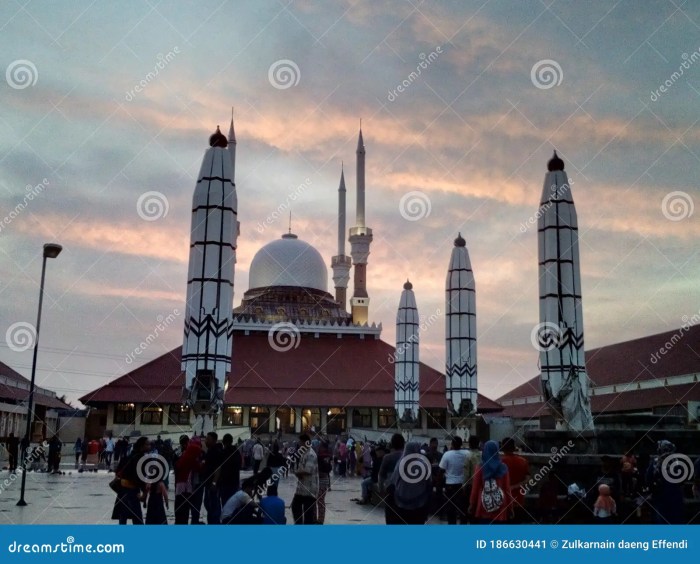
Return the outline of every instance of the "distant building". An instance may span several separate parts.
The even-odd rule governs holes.
[[[591,405],[597,429],[618,425],[624,428],[624,421],[635,421],[635,425],[645,424],[651,427],[667,420],[684,427],[700,428],[700,326],[685,325],[679,329],[586,351],[586,364],[591,386],[590,393]],[[517,429],[536,429],[556,425],[543,398],[539,375],[497,399],[503,407],[503,415],[511,417]]]
[[[0,362],[0,437],[3,441],[11,433],[18,437],[24,437],[26,430],[28,408],[27,405],[30,388],[30,381],[5,364]],[[35,409],[35,417],[32,428],[32,440],[36,440],[49,438],[59,430],[59,410],[72,408],[58,398],[55,392],[36,386],[34,395]]]

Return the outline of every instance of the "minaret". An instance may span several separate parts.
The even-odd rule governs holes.
[[[477,408],[477,350],[476,327],[475,283],[466,243],[460,234],[454,242],[447,274],[446,285],[446,389],[448,408],[451,415],[464,417],[474,415]]]
[[[575,431],[593,430],[593,422],[588,394],[589,382],[585,365],[577,216],[568,177],[564,170],[564,163],[557,155],[555,150],[553,158],[549,161],[540,204],[538,224],[539,289],[540,321],[537,334],[543,394],[548,404],[569,429]]]
[[[236,152],[237,144],[234,127],[233,110],[232,107],[231,119],[228,137],[228,151],[230,155],[232,170],[235,175],[236,156]],[[235,183],[235,178],[232,177],[232,179]]]
[[[366,287],[366,271],[372,236],[372,230],[365,225],[365,150],[362,133],[360,129],[356,154],[357,165],[356,174],[357,195],[356,216],[356,226],[349,230],[349,239],[351,246],[351,253],[354,269],[354,283],[353,296],[350,301],[352,317],[354,323],[364,324],[368,322],[368,315],[369,299]]]
[[[332,258],[331,267],[333,271],[333,278],[336,292],[335,297],[337,302],[341,304],[343,311],[347,306],[347,288],[350,278],[349,274],[352,262],[351,257],[345,255],[346,248],[345,243],[346,215],[346,192],[344,172],[341,166],[341,174],[340,183],[338,191],[338,240],[337,255]]]
[[[408,280],[403,287],[396,319],[396,349],[394,358],[395,372],[395,409],[399,428],[409,433],[419,422],[419,317],[412,285]]]
[[[213,429],[216,417],[222,405],[227,373],[231,371],[234,270],[237,238],[237,200],[231,156],[226,138],[218,129],[210,138],[210,148],[205,152],[193,198],[191,233],[185,323],[182,356],[182,368],[186,376],[185,391],[186,402],[193,409],[195,416],[194,433],[203,434]]]

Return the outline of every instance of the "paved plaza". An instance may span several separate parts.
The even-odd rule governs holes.
[[[79,473],[62,465],[65,475],[55,475],[33,472],[28,472],[25,498],[28,503],[27,507],[16,507],[20,494],[21,474],[10,475],[5,469],[0,472],[0,524],[117,524],[111,518],[115,495],[107,485],[114,475],[105,471]],[[332,490],[326,496],[326,524],[384,524],[384,512],[382,507],[357,505],[352,499],[360,496],[360,478],[337,478],[333,477]],[[289,476],[280,481],[279,493],[287,507],[287,523],[293,523],[290,507],[297,478]],[[169,524],[174,522],[173,508],[174,504],[173,477],[171,473],[170,507],[167,513]],[[251,472],[241,472],[242,479],[251,475]],[[202,519],[205,520],[206,513],[202,507]]]

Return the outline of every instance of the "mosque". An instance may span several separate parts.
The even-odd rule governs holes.
[[[330,293],[327,262],[314,247],[290,231],[260,248],[249,266],[249,287],[238,306],[232,308],[236,241],[241,229],[236,219],[238,202],[234,184],[236,138],[232,119],[227,139],[219,130],[211,137],[195,191],[187,303],[198,305],[186,314],[184,345],[83,396],[80,401],[89,407],[96,432],[124,435],[178,434],[198,429],[196,410],[211,404],[212,428],[242,437],[252,434],[289,434],[309,430],[377,439],[395,432],[402,419],[416,436],[445,438],[458,422],[454,415],[470,415],[477,432],[487,433],[487,418],[502,411],[502,406],[476,392],[476,348],[473,277],[464,240],[458,236],[448,274],[447,341],[453,357],[446,375],[418,361],[418,316],[409,283],[404,288],[397,317],[397,346],[381,340],[382,325],[370,321],[367,269],[373,236],[365,217],[365,145],[360,130],[357,149],[356,224],[346,232],[346,185],[342,171],[338,192],[338,252],[330,261],[335,292]],[[351,271],[353,280],[352,296],[347,297]],[[222,385],[218,391],[216,381],[222,375]],[[204,371],[210,380],[201,380]]]

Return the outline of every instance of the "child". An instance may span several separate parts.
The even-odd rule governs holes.
[[[612,523],[613,518],[616,514],[616,503],[612,497],[610,487],[606,484],[600,484],[598,488],[599,495],[594,505],[594,515],[597,524],[607,524]]]
[[[143,501],[146,508],[146,519],[145,523],[148,525],[168,525],[165,509],[169,507],[168,491],[163,480],[148,485],[147,501]]]

